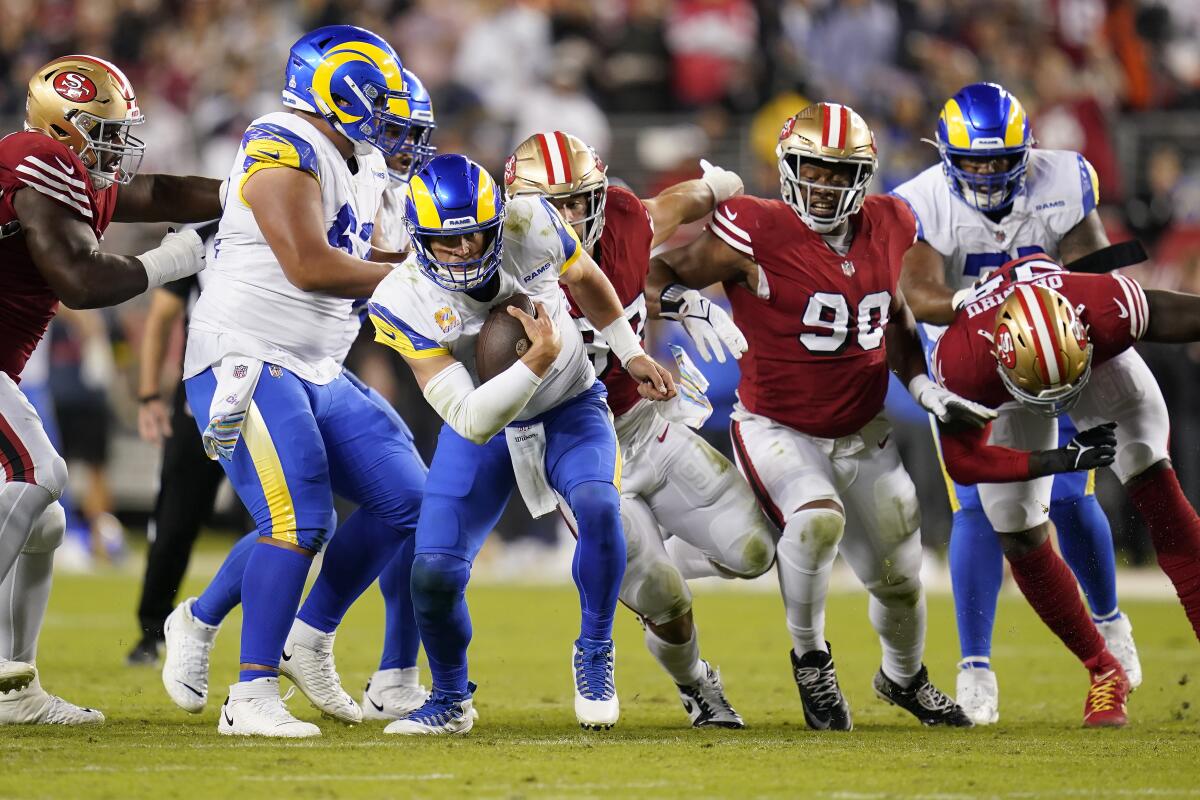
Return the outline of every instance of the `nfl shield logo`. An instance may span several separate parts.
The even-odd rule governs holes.
[[[841,268],[844,274],[848,277],[852,276],[855,272],[855,267],[852,261],[846,260],[841,263]]]
[[[999,230],[995,232],[995,240],[999,243],[1003,243],[1006,238],[1006,234],[1003,230]]]
[[[268,365],[269,372],[272,378],[281,378],[283,371],[281,366],[273,364]]]
[[[235,365],[233,372],[233,377],[236,379],[244,379],[248,373],[248,369],[246,365],[238,364],[240,365]]]

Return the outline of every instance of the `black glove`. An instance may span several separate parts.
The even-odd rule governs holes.
[[[1084,471],[1111,465],[1115,458],[1116,447],[1115,422],[1110,422],[1078,433],[1065,447],[1042,452],[1050,472]]]

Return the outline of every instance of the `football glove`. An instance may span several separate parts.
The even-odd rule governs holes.
[[[928,376],[921,374],[916,376],[909,382],[908,389],[916,402],[943,423],[963,423],[979,429],[997,417],[997,412],[982,405],[966,399],[934,383]]]
[[[711,362],[714,354],[720,363],[725,363],[725,349],[737,360],[748,348],[748,343],[727,312],[719,306],[714,304],[694,289],[689,289],[679,284],[671,284],[662,291],[660,302],[660,317],[679,321],[693,341],[699,354],[705,362]]]

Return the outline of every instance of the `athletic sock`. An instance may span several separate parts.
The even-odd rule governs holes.
[[[648,625],[645,630],[645,643],[650,653],[677,685],[693,685],[705,677],[706,671],[700,656],[698,640],[698,631],[694,626],[690,639],[682,644],[670,643],[659,637]]]
[[[597,481],[587,481],[571,489],[567,500],[578,524],[578,539],[572,563],[572,574],[578,589],[581,609],[580,638],[596,640],[610,640],[618,595],[626,564],[625,540],[620,518],[620,497],[614,485]]]
[[[1154,547],[1159,565],[1172,582],[1182,605],[1196,635],[1200,638],[1200,519],[1182,492],[1173,467],[1163,466],[1141,476],[1129,484],[1129,496],[1144,520]]]
[[[294,619],[313,556],[273,545],[264,540],[254,544],[246,565],[242,590],[243,610],[243,628],[241,640],[241,663],[274,667],[278,666],[285,641]],[[238,679],[243,682],[262,677],[275,677],[277,672],[271,669],[242,669]]]
[[[1107,518],[1094,495],[1086,495],[1050,504],[1050,517],[1057,530],[1059,547],[1063,558],[1076,577],[1086,597],[1093,616],[1111,617],[1118,610],[1114,547],[1111,529]]]
[[[974,658],[990,659],[997,602],[1003,579],[1004,554],[997,535],[981,509],[967,508],[954,512],[949,547],[949,562],[961,656],[964,660]]]
[[[1053,549],[1048,538],[1026,554],[1009,558],[1013,576],[1025,597],[1042,620],[1082,662],[1087,663],[1105,650],[1105,643],[1083,606],[1074,577],[1065,563]]]
[[[420,635],[415,618],[410,585],[416,536],[408,536],[379,576],[379,586],[385,602],[385,630],[384,643],[379,670],[415,668],[420,645]]]
[[[192,606],[192,614],[198,621],[211,626],[219,626],[227,615],[241,602],[243,580],[245,576],[247,563],[259,537],[257,533],[252,531],[242,537],[236,542],[210,582]]]

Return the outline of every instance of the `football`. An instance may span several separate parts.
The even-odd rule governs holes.
[[[480,384],[507,369],[527,351],[531,344],[520,321],[506,312],[509,306],[515,306],[532,316],[536,316],[536,311],[529,295],[516,293],[493,306],[477,338],[475,358],[476,371]]]

